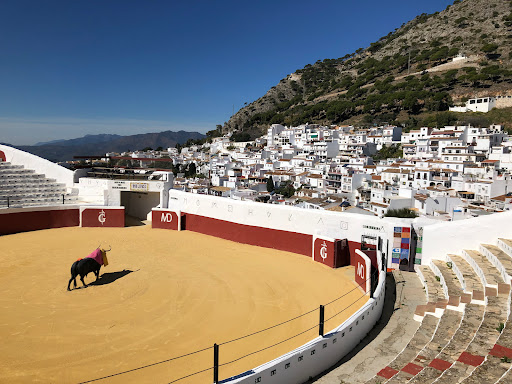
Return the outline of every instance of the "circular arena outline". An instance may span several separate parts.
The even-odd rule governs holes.
[[[107,379],[105,382],[168,382],[212,366],[213,356],[212,343],[222,343],[276,324],[310,311],[308,315],[268,331],[220,347],[220,379],[224,379],[255,367],[301,345],[318,335],[318,307],[349,292],[344,298],[326,307],[326,319],[350,306],[325,324],[327,331],[340,324],[366,302],[368,297],[362,294],[353,281],[354,271],[352,267],[334,270],[313,262],[311,258],[287,252],[241,244],[187,231],[181,233],[141,227],[119,228],[91,228],[69,227],[3,236],[0,241],[4,256],[4,267],[0,272],[0,331],[3,341],[0,351],[0,359],[6,364],[0,370],[0,379],[12,382],[77,382],[90,380],[207,348],[202,352],[177,360]],[[112,247],[108,267],[103,268],[97,285],[67,293],[66,288],[70,276],[69,269],[74,260],[85,256],[99,245]],[[212,370],[180,381],[184,383],[212,381]],[[302,332],[302,334],[278,345],[224,366],[228,362],[286,339]],[[92,274],[86,280],[87,284],[94,280]]]

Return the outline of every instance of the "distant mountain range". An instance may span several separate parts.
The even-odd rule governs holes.
[[[65,140],[56,140],[48,142],[38,143],[32,146],[17,146],[17,148],[55,162],[73,160],[73,156],[81,156],[104,155],[108,152],[120,152],[140,150],[147,147],[155,149],[159,147],[167,148],[176,146],[177,143],[182,144],[191,139],[197,140],[205,138],[205,135],[197,132],[192,132],[180,131],[176,132],[170,131],[163,131],[165,132],[141,134],[126,136],[111,134],[87,135],[80,138]]]

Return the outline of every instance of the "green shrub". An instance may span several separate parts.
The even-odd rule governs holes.
[[[400,209],[390,209],[385,213],[384,217],[390,217],[409,218],[414,218],[418,216],[418,214],[414,211],[408,208],[402,208]]]

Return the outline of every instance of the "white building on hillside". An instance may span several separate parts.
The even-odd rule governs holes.
[[[467,100],[466,105],[461,107],[454,106],[449,108],[450,111],[457,112],[466,112],[470,111],[475,112],[482,112],[486,113],[496,107],[496,99],[493,97],[485,97],[483,98],[476,98]]]

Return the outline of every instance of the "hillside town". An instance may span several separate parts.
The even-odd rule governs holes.
[[[512,208],[512,139],[499,124],[486,127],[460,126],[447,126],[440,128],[423,128],[404,133],[401,127],[387,125],[373,128],[358,128],[351,126],[323,126],[315,124],[306,124],[295,127],[273,124],[268,129],[267,134],[251,142],[230,142],[230,134],[215,138],[204,144],[158,151],[152,150],[116,154],[109,153],[106,160],[134,168],[134,172],[142,172],[150,166],[158,169],[166,164],[180,170],[174,179],[174,188],[192,193],[207,194],[235,199],[296,206],[306,209],[322,209],[349,212],[382,217],[401,210],[412,211],[414,215],[449,221],[501,212]],[[390,149],[402,155],[383,159],[382,152]]]

